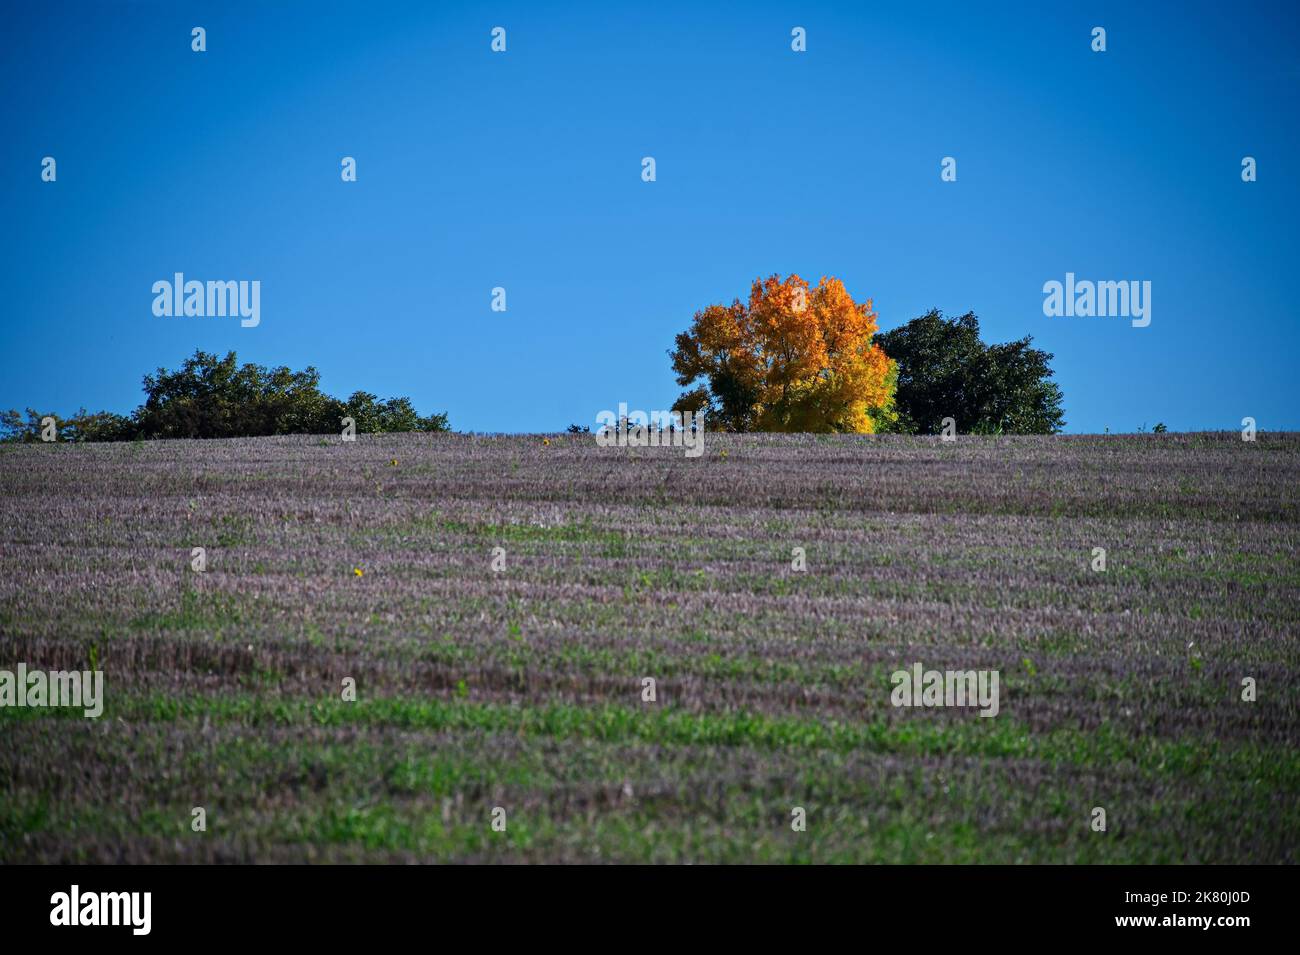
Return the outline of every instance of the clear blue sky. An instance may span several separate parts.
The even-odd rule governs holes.
[[[665,352],[699,307],[746,294],[752,278],[776,272],[839,276],[855,296],[873,298],[884,330],[937,306],[952,315],[975,310],[987,341],[1030,335],[1054,356],[1070,431],[1131,430],[1163,420],[1173,430],[1234,428],[1249,414],[1265,429],[1300,429],[1294,382],[1300,323],[1290,294],[1299,261],[1297,156],[1298,4],[1188,3],[973,4],[681,3],[202,3],[27,3],[8,8],[0,48],[0,257],[4,294],[0,339],[0,407],[129,411],[141,401],[140,376],[160,365],[175,367],[197,347],[271,365],[317,366],[327,392],[411,396],[421,413],[446,410],[458,431],[553,431],[609,408],[667,409],[678,393]],[[155,318],[151,285],[179,270],[191,278],[261,280],[261,326],[247,330],[235,319]],[[1070,271],[1082,278],[1151,280],[1152,321],[1044,317],[1042,284]],[[356,157],[359,182],[340,181],[340,157]],[[958,159],[958,182],[940,182],[941,157]],[[790,51],[791,27],[807,28],[808,52]],[[492,27],[507,28],[507,53],[489,51]],[[1091,27],[1107,28],[1107,53],[1090,51]],[[507,288],[508,312],[489,310],[492,287]],[[206,27],[208,52],[191,52],[191,27]],[[641,157],[656,157],[658,182],[641,182]],[[1244,155],[1257,157],[1258,182],[1240,181]],[[57,158],[57,183],[40,181],[41,158]]]

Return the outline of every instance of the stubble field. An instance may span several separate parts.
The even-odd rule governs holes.
[[[98,720],[71,709],[0,707],[0,861],[1297,862],[1300,828],[1300,434],[1262,435],[1252,444],[1233,434],[1024,438],[803,436],[708,436],[700,459],[673,449],[598,448],[593,437],[359,436],[354,444],[320,437],[0,447],[0,668],[103,669],[107,702]],[[969,708],[894,708],[890,674],[919,662],[927,669],[997,669],[1001,700],[996,718]],[[1106,548],[1106,572],[1090,569],[1095,547]],[[190,568],[194,547],[206,548],[206,571]],[[207,831],[192,831],[193,808],[205,809]],[[1106,809],[1106,832],[1092,830],[1094,807]],[[794,547],[805,549],[807,571],[791,569]],[[791,829],[794,808],[806,810],[806,831]],[[1245,677],[1255,680],[1257,700],[1242,701]],[[655,679],[656,701],[643,701],[643,679]]]

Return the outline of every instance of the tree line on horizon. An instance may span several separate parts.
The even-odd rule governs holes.
[[[220,438],[298,434],[340,433],[344,417],[352,417],[357,433],[448,431],[447,414],[419,415],[407,396],[382,400],[367,391],[355,391],[346,401],[321,392],[319,372],[311,366],[297,373],[285,366],[270,368],[252,363],[239,364],[233,350],[222,357],[198,350],[175,371],[162,368],[142,379],[146,400],[130,416],[107,412],[87,413],[83,408],[69,418],[27,409],[25,418],[16,409],[0,413],[0,441],[40,442],[43,418],[54,417],[57,441],[121,441],[169,438]]]
[[[973,312],[948,320],[936,308],[889,332],[879,333],[871,301],[856,302],[838,279],[823,277],[815,287],[796,275],[772,277],[754,280],[748,300],[709,306],[695,314],[690,329],[678,335],[669,353],[678,384],[688,388],[671,407],[676,412],[703,413],[710,428],[723,431],[938,434],[949,417],[958,432],[977,434],[1053,434],[1063,429],[1062,395],[1049,364],[1053,355],[1033,347],[1030,335],[1004,344],[984,344]],[[446,413],[420,417],[407,396],[384,400],[360,390],[343,400],[321,392],[319,372],[311,366],[297,373],[285,366],[271,368],[197,350],[176,372],[161,368],[142,379],[146,400],[131,415],[80,410],[70,417],[12,410],[0,413],[0,441],[40,441],[43,418],[54,418],[57,441],[114,441],[171,438],[209,438],[338,433],[346,416],[360,433],[439,432],[450,430]]]

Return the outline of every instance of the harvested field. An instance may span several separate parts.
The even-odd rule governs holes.
[[[704,457],[687,459],[680,449],[598,448],[591,436],[360,435],[354,444],[322,437],[0,447],[0,669],[103,669],[106,705],[98,720],[70,708],[0,707],[0,861],[1300,862],[1300,434],[1262,434],[1252,445],[1234,433],[1012,438],[708,435]],[[995,718],[965,707],[893,707],[890,674],[920,661],[926,669],[998,670],[1002,697]],[[192,808],[206,809],[207,831],[191,831]],[[193,547],[206,548],[206,571],[191,570]],[[793,807],[806,809],[807,831],[792,831]],[[1107,831],[1092,831],[1093,807],[1106,809]],[[1095,547],[1106,548],[1106,572],[1090,568]],[[794,547],[806,551],[806,572],[791,569]],[[492,829],[493,807],[505,809],[506,831]],[[656,680],[656,701],[642,701],[645,677]],[[1245,677],[1256,681],[1257,700],[1242,700]],[[356,680],[356,702],[341,699],[346,678]]]

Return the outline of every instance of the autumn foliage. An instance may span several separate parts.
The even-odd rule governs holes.
[[[704,412],[712,427],[735,431],[818,432],[870,433],[892,417],[897,366],[872,340],[878,326],[870,301],[856,303],[839,280],[823,277],[815,288],[795,274],[782,281],[776,275],[753,283],[747,303],[736,299],[730,306],[712,305],[695,314],[691,329],[676,336],[676,346],[670,353],[679,385],[697,386],[681,395],[672,410]]]

